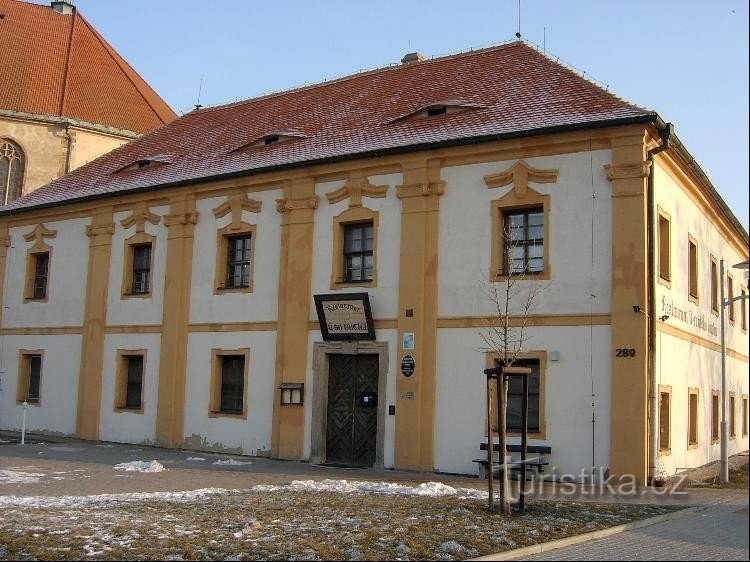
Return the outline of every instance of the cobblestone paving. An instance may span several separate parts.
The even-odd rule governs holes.
[[[748,542],[748,498],[746,493],[736,495],[729,501],[715,505],[674,520],[623,533],[599,540],[551,551],[522,559],[527,560],[741,560],[748,560],[749,555]]]

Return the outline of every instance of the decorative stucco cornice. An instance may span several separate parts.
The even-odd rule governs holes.
[[[242,221],[242,212],[246,211],[254,213],[261,213],[262,202],[248,197],[243,193],[235,193],[228,198],[224,203],[213,209],[214,216],[218,219],[223,217],[230,213],[232,216],[231,225],[237,229]]]
[[[44,240],[48,238],[55,238],[57,235],[57,231],[48,229],[42,223],[35,225],[35,229],[23,236],[25,241],[30,242],[34,241],[34,247],[40,247],[45,246]]]
[[[361,175],[361,173],[351,173],[344,186],[334,191],[327,193],[326,197],[330,203],[334,204],[349,198],[349,207],[357,207],[362,206],[362,197],[381,198],[387,197],[386,196],[389,185],[371,185],[368,178]]]
[[[604,165],[604,167],[607,172],[607,176],[610,181],[619,179],[642,178],[648,177],[650,173],[651,163],[650,161],[642,161],[616,165]]]
[[[111,236],[114,232],[115,226],[114,223],[99,225],[86,225],[86,235],[89,237],[95,237],[103,235]]]
[[[184,225],[189,225],[187,224],[196,225],[198,218],[198,212],[193,210],[192,212],[172,214],[168,215],[164,217],[165,226],[169,227],[173,226]]]
[[[524,160],[520,160],[506,170],[497,174],[485,175],[484,180],[489,189],[498,188],[512,184],[517,196],[521,198],[525,197],[529,189],[529,182],[540,183],[556,183],[559,173],[559,169],[538,169],[530,166]]]
[[[148,222],[153,225],[157,225],[161,222],[161,217],[152,213],[144,206],[140,206],[135,208],[130,216],[120,221],[120,224],[126,229],[136,225],[136,233],[141,233],[145,231],[145,223]]]
[[[444,192],[445,182],[441,180],[442,181],[422,182],[397,186],[397,195],[399,199],[414,197],[424,197],[432,195],[441,196]]]
[[[313,196],[313,197],[297,199],[277,199],[277,211],[280,213],[284,213],[299,210],[312,210],[317,208],[318,204],[318,196]]]

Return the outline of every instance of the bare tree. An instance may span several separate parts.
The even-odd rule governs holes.
[[[524,350],[528,340],[528,330],[529,318],[535,307],[542,291],[541,285],[534,278],[536,273],[530,272],[526,249],[518,253],[514,250],[521,247],[514,239],[510,227],[505,227],[503,235],[502,281],[482,283],[483,292],[494,308],[493,314],[485,317],[485,326],[479,333],[484,345],[479,349],[496,357],[502,367],[512,367]],[[499,376],[497,382],[497,425],[500,466],[500,487],[499,491],[500,509],[504,515],[510,515],[510,494],[506,448],[507,434],[506,422],[508,383],[505,377]],[[492,455],[493,443],[491,425],[488,420],[488,450]],[[490,402],[488,398],[488,419],[490,416]],[[490,489],[493,476],[490,468]],[[514,257],[520,254],[523,258]]]

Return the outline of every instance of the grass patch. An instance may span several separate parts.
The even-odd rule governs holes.
[[[486,501],[456,497],[399,496],[371,493],[299,492],[267,492],[243,491],[205,497],[189,502],[145,501],[141,503],[85,504],[75,507],[40,507],[18,506],[0,508],[0,560],[64,560],[86,558],[96,560],[320,560],[458,560],[562,538],[661,514],[676,509],[665,506],[576,504],[567,502],[530,501],[528,515],[508,518],[486,512]]]
[[[714,488],[731,489],[749,489],[749,477],[750,465],[744,464],[730,469],[729,467],[729,481],[726,485],[721,485],[719,473],[714,474],[710,476],[705,477],[701,480],[690,483],[690,487]]]

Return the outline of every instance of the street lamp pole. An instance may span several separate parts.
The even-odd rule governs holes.
[[[728,463],[728,436],[726,416],[726,349],[725,326],[725,308],[728,303],[725,302],[725,268],[723,257],[720,261],[720,296],[721,352],[721,420],[720,432],[721,442],[720,479],[721,483],[725,484],[729,482]]]
[[[732,305],[736,301],[748,300],[748,295],[741,295],[725,300],[725,268],[723,257],[720,261],[720,321],[721,325],[720,329],[721,345],[721,408],[720,445],[721,449],[720,472],[720,480],[723,485],[729,482],[728,459],[728,429],[726,417],[727,390],[726,387],[726,345],[725,322],[725,307]],[[734,265],[733,267],[742,270],[746,270],[750,267],[747,259],[745,261]]]

